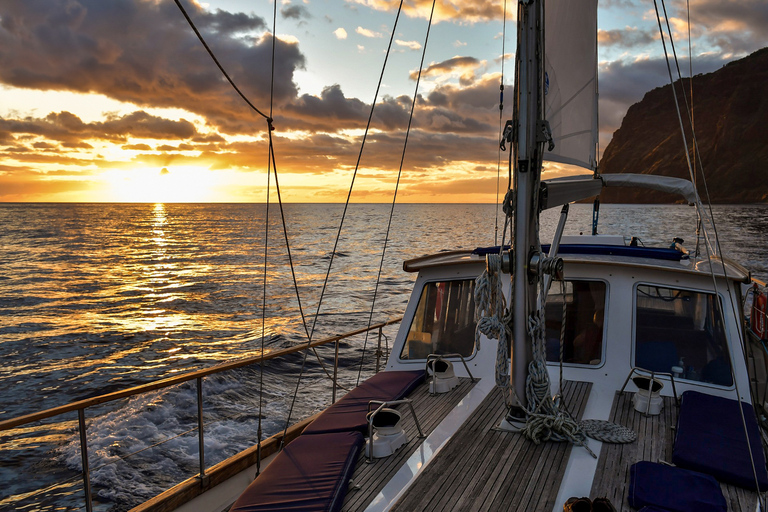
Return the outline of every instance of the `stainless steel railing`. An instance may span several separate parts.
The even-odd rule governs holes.
[[[332,403],[336,401],[336,379],[338,374],[339,342],[346,338],[372,331],[378,330],[378,339],[376,352],[376,372],[381,368],[380,360],[384,353],[381,348],[384,327],[402,322],[401,317],[313,342],[309,345],[303,343],[296,346],[241,359],[151,382],[130,388],[73,402],[60,406],[6,420],[0,422],[0,433],[25,425],[71,412],[77,411],[81,458],[82,458],[82,473],[86,512],[93,510],[89,468],[85,410],[90,407],[137,395],[191,381],[196,379],[197,402],[197,430],[199,449],[199,478],[202,485],[206,486],[206,468],[204,450],[203,411],[203,377],[242,367],[335,342],[332,396]]]

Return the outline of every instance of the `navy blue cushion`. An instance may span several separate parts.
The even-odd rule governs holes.
[[[360,432],[344,432],[306,436],[300,436],[285,447],[277,456],[249,486],[231,508],[229,512],[299,511],[303,512],[340,511],[347,491],[348,484],[355,467],[364,439]]]
[[[727,512],[727,504],[718,482],[711,476],[684,469],[646,461],[642,461],[630,466],[630,486],[628,496],[629,505],[634,508],[651,507],[672,512]]]
[[[366,418],[369,402],[373,400],[387,401],[398,400],[410,394],[417,386],[423,382],[425,374],[424,369],[415,371],[386,371],[378,373],[366,380],[324,411],[304,430],[303,434],[312,434],[333,432],[358,431],[367,434],[367,422]]]
[[[755,477],[737,401],[693,391],[686,391],[682,396],[672,460],[675,465],[709,474],[721,481],[749,489],[755,490]],[[746,403],[741,403],[760,490],[768,490],[768,476],[755,414],[751,405]]]

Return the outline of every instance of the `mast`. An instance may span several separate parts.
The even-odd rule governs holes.
[[[514,263],[512,277],[513,303],[512,329],[513,337],[511,356],[511,383],[519,400],[523,401],[520,406],[525,407],[525,385],[528,366],[532,358],[531,337],[528,331],[528,320],[537,303],[537,277],[532,268],[532,260],[540,257],[541,250],[538,227],[539,221],[539,208],[538,201],[541,177],[542,154],[549,130],[543,119],[544,77],[544,0],[520,0],[518,4],[518,46],[516,54],[516,77],[514,87],[515,98],[513,147],[515,156],[513,174],[515,208],[514,221],[512,226]],[[523,413],[513,407],[510,415],[521,417]]]

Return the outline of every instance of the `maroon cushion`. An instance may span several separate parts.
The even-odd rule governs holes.
[[[371,377],[349,392],[341,399],[324,411],[304,430],[303,434],[313,434],[333,432],[358,431],[367,434],[367,424],[366,415],[368,411],[368,405],[371,400],[389,401],[398,400],[407,396],[419,385],[423,382],[425,374],[424,369],[415,371],[386,371],[378,373]]]
[[[305,436],[300,436],[283,449],[258,477],[248,487],[231,508],[229,512],[302,511],[300,512],[340,511],[353,472],[364,440],[360,432],[343,432]]]

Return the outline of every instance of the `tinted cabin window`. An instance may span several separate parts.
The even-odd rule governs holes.
[[[474,350],[475,323],[474,316],[474,279],[427,283],[423,289],[400,359],[426,359],[429,354],[439,354],[458,353],[466,357],[471,355]]]
[[[675,366],[683,369],[680,378],[728,386],[732,384],[729,355],[720,312],[720,303],[714,294],[646,285],[638,285],[636,293],[636,324],[634,365],[651,371],[672,373]]]
[[[565,309],[565,328],[563,342],[563,363],[598,365],[602,361],[602,356],[606,287],[605,283],[596,281],[574,281],[565,281],[563,288],[559,282],[553,283],[548,295],[546,305],[546,338],[547,360],[553,362],[560,362],[560,342],[563,313]]]

